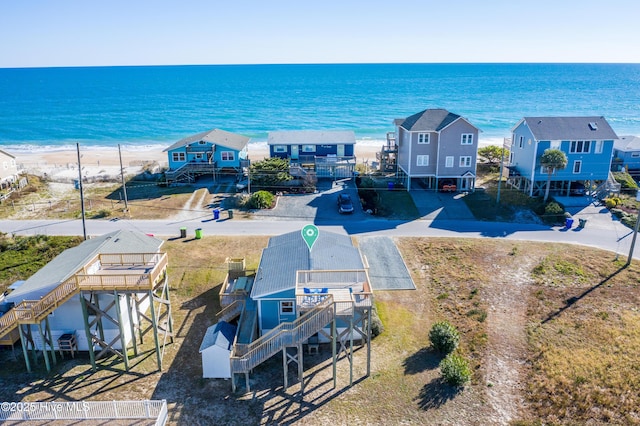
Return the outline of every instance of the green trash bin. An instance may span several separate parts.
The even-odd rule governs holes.
[[[228,218],[231,219],[233,218],[233,210],[230,209],[226,212],[228,212]]]
[[[201,239],[202,237],[202,230],[201,228],[197,228],[196,230],[195,228],[195,239]]]
[[[182,227],[181,229],[180,227],[180,237],[182,238],[186,238],[187,230],[187,228],[186,227]]]

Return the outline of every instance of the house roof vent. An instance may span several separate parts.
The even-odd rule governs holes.
[[[597,123],[595,122],[589,122],[589,128],[593,131],[597,130],[598,128]]]

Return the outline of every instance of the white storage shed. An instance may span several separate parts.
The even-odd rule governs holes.
[[[227,379],[231,377],[230,366],[230,358],[237,327],[224,321],[220,321],[207,329],[200,347],[200,351],[202,359],[203,378],[223,378]]]

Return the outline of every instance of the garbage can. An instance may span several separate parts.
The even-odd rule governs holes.
[[[180,227],[180,237],[182,238],[186,238],[186,227],[182,227],[181,229]]]
[[[570,218],[566,218],[565,225],[566,228],[569,229],[572,227],[574,220],[575,219]]]
[[[394,188],[394,183],[392,182],[388,182],[388,190],[393,190]]]
[[[226,212],[228,212],[228,218],[231,219],[233,218],[233,210],[230,209]]]
[[[220,213],[219,209],[214,209],[213,212],[213,218],[214,220],[218,220],[219,218],[219,213]]]
[[[195,228],[195,239],[201,239],[202,237],[202,230],[201,228],[197,228],[196,230]]]
[[[579,228],[584,228],[586,224],[587,220],[585,219],[579,219]]]

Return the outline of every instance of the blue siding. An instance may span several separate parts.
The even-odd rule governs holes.
[[[622,169],[626,166],[631,170],[640,170],[640,150],[636,151],[630,151],[626,152],[617,150],[614,150],[614,158],[622,159]],[[633,155],[634,153],[639,156],[634,157]]]
[[[259,302],[260,304],[260,313],[261,329],[271,329],[276,327],[279,323],[279,302],[272,300],[264,300]]]
[[[321,144],[315,145],[315,151],[303,151],[303,145],[309,145],[307,144],[299,144],[299,156],[311,155],[312,156],[318,156],[337,155],[338,149],[338,144]],[[291,155],[291,145],[282,145],[286,147],[286,152],[275,152],[275,147],[280,145],[270,145],[269,147],[270,157],[289,158]],[[354,156],[355,150],[354,144],[339,144],[344,146],[344,156]]]
[[[511,164],[517,168],[521,175],[530,177],[534,171],[533,169],[534,159],[537,155],[536,149],[536,143],[532,134],[527,125],[523,122],[513,131],[512,146],[513,159]],[[522,148],[520,148],[520,138],[522,138]]]
[[[571,142],[567,140],[562,140],[559,147],[567,156],[568,161],[566,169],[557,171],[552,177],[553,181],[561,181],[603,180],[607,179],[610,168],[613,150],[613,140],[603,141],[602,153],[596,153],[596,147],[597,141],[592,141],[589,153],[570,153]],[[540,159],[546,149],[551,147],[551,141],[536,141],[528,128],[523,121],[513,132],[512,150],[513,154],[512,165],[524,176],[535,181],[546,181],[547,177],[546,173],[541,173]],[[574,166],[576,161],[581,161],[581,173],[574,173]],[[521,136],[523,140],[522,148],[520,148],[520,140]]]
[[[275,152],[275,146],[280,146],[278,145],[272,145],[270,146],[269,147],[270,153],[270,157],[275,158],[289,158],[290,156],[291,150],[290,146],[286,145],[283,145],[287,148],[285,152]]]
[[[187,146],[179,147],[169,151],[167,151],[169,168],[173,171],[188,162],[208,162],[209,160],[207,153],[212,151],[213,143],[200,144],[196,142],[190,145],[187,151]],[[234,149],[216,145],[212,160],[216,162],[218,167],[239,167],[241,158],[246,156],[244,151],[242,152]],[[233,152],[234,161],[222,161],[222,152]],[[173,156],[174,153],[183,153],[182,157],[186,160],[182,161],[174,161]]]

